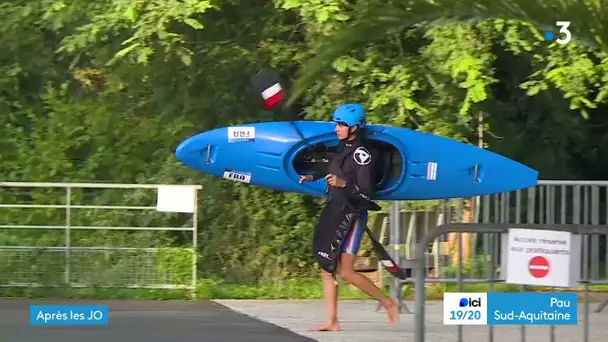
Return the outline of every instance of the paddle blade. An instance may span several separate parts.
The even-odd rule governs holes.
[[[373,236],[370,230],[366,228],[369,237],[372,242],[373,248],[379,260],[386,270],[392,275],[397,278],[404,280],[411,277],[412,275],[411,269],[404,269],[399,267],[384,248],[384,246],[377,241]]]
[[[252,86],[255,93],[259,95],[259,99],[264,110],[270,111],[283,103],[286,97],[286,92],[280,80],[278,75],[275,71],[268,69],[262,69],[252,77]]]

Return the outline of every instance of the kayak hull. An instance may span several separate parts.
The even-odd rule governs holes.
[[[379,153],[379,159],[375,162],[378,188],[373,198],[377,200],[420,200],[458,198],[507,192],[535,186],[538,181],[538,172],[522,164],[490,151],[447,138],[403,128],[367,124],[363,138]],[[201,172],[230,180],[283,191],[319,196],[324,196],[327,184],[324,178],[317,181],[299,183],[299,175],[323,171],[339,143],[336,137],[333,123],[316,121],[283,121],[258,123],[219,128],[195,135],[182,142],[175,150],[176,157],[186,166]]]

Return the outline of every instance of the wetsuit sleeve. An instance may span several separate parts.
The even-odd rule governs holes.
[[[355,152],[352,157],[354,161],[352,164],[355,169],[354,175],[355,175],[354,179],[349,179],[346,181],[345,192],[348,196],[369,201],[371,200],[371,197],[375,191],[375,183],[374,168],[376,156],[371,154],[367,149],[360,147]]]

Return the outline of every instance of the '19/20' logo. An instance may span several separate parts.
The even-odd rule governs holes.
[[[444,324],[453,325],[484,325],[487,321],[487,311],[486,306],[487,294],[483,293],[444,293],[444,303],[443,307],[444,311]]]

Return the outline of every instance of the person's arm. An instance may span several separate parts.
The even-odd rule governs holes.
[[[344,188],[346,194],[352,197],[371,201],[371,198],[375,191],[375,178],[374,174],[375,156],[367,150],[363,148],[363,152],[366,152],[369,159],[362,158],[362,155],[354,155],[355,160],[353,164],[356,167],[354,179],[348,179]]]

